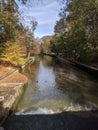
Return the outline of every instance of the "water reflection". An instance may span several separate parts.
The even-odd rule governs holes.
[[[89,75],[84,72],[77,69],[71,66],[62,64],[55,60],[50,57],[46,56],[45,57],[41,57],[41,58],[36,60],[34,64],[27,67],[24,73],[27,76],[29,80],[27,88],[20,102],[17,107],[17,111],[19,111],[15,114],[26,114],[53,113],[64,111],[75,111],[84,110],[97,109],[98,107],[98,91],[97,86],[98,88],[97,81],[97,80],[93,78]]]

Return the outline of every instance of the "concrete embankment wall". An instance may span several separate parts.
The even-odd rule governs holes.
[[[0,84],[0,91],[2,94],[2,99],[0,107],[0,117],[1,119],[0,124],[1,126],[9,114],[10,110],[14,111],[15,108],[22,95],[24,90],[25,90],[25,85],[24,84],[20,84],[16,83],[18,84],[10,84],[4,85],[6,84]]]
[[[12,107],[11,107],[13,111],[15,110],[17,105],[23,94],[27,85],[28,84],[21,84],[17,86],[19,87],[18,90],[16,86],[16,89],[15,87],[16,93],[13,99],[14,100],[13,103]]]
[[[3,122],[4,122],[10,111],[11,110],[13,110],[17,104],[19,100],[22,95],[24,90],[25,90],[25,84],[26,84],[28,80],[26,76],[20,73],[19,74],[20,68],[18,69],[14,69],[16,70],[11,69],[11,71],[10,71],[5,74],[1,76],[0,77],[0,126],[1,126]],[[22,66],[21,67],[22,70],[27,64],[32,62],[32,59],[31,61],[27,63]]]
[[[0,127],[4,122],[7,117],[8,117],[10,110],[14,111],[15,108],[23,93],[25,89],[26,85],[28,81],[27,77],[24,75],[20,73],[19,72],[24,69],[26,65],[31,64],[33,63],[35,58],[33,57],[31,58],[23,65],[21,67],[14,70],[12,70],[1,76],[0,77]]]
[[[5,108],[7,108],[11,109],[13,105],[14,107],[16,103],[17,104],[18,101],[23,91],[24,87],[24,85],[22,84],[18,84],[17,82],[17,85],[12,86],[12,88],[7,95],[6,94],[5,100],[3,104],[3,108],[7,109]]]

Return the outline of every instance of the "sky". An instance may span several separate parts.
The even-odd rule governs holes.
[[[53,35],[54,33],[54,26],[57,20],[59,20],[59,16],[58,16],[61,6],[62,5],[58,2],[56,1],[58,0],[43,0],[39,3],[40,2],[36,2],[32,1],[34,2],[29,3],[25,6],[21,5],[18,6],[20,6],[20,10],[22,14],[22,22],[26,25],[30,26],[30,21],[32,18],[33,17],[38,23],[37,27],[34,33],[35,37],[39,37],[40,38],[46,35]]]

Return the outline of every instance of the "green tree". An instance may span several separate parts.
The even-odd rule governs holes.
[[[38,22],[33,18],[31,21],[31,28],[27,28],[27,34],[26,32],[27,38],[26,46],[27,48],[27,56],[29,60],[30,57],[30,53],[33,48],[34,48],[34,43],[33,45],[34,39],[34,32],[38,24]]]
[[[69,57],[73,57],[76,60],[78,60],[82,62],[96,62],[98,58],[98,1],[96,0],[75,0],[66,0],[66,3],[65,0],[64,1],[66,4],[64,8],[62,8],[60,14],[59,12],[60,20],[56,23],[55,28],[55,34],[59,33],[61,36],[57,38],[56,34],[54,37],[54,42],[56,38],[56,42],[57,41],[59,40],[59,45],[60,43],[62,46],[62,48],[65,56]],[[65,31],[63,32],[65,33],[60,33],[62,32],[62,28],[60,23],[61,21],[62,20],[64,21],[64,25],[63,27]],[[62,40],[60,41],[59,39],[60,39]],[[62,41],[63,38],[64,41]],[[64,45],[64,46],[62,45],[63,43]]]
[[[32,49],[33,45],[34,33],[35,28],[36,30],[37,22],[33,19],[32,18],[31,24],[31,28],[30,28],[27,30],[20,22],[20,18],[19,20],[20,16],[18,10],[18,5],[17,5],[15,0],[11,0],[5,1],[7,0],[1,0],[0,3],[0,56],[3,61],[8,61],[8,60],[7,56],[11,58],[10,54],[10,52],[7,53],[7,48],[5,47],[9,47],[8,44],[9,42],[9,45],[12,45],[13,42],[13,48],[11,49],[14,56],[14,51],[16,50],[12,50],[13,49],[15,49],[14,46],[16,46],[16,48],[20,50],[21,50],[21,46],[24,44],[26,46],[27,50],[28,50]],[[18,64],[19,58],[21,61],[21,51],[19,51],[17,50],[17,52],[20,54],[16,56],[17,62]],[[25,4],[27,0],[20,0],[24,3],[22,4]],[[25,39],[25,41],[22,41],[21,39]],[[10,58],[10,61],[9,62],[13,61]],[[29,53],[31,51],[28,51],[28,55]],[[17,43],[17,47],[16,45]],[[21,37],[22,35],[22,38]],[[19,45],[20,44],[22,45]],[[13,62],[12,63],[13,65]]]
[[[19,25],[19,20],[17,14],[17,7],[14,2],[8,1],[9,2],[5,2],[3,1],[2,7],[0,13],[0,46],[1,50],[3,49],[4,45],[5,42],[9,40],[15,40],[17,31],[19,29],[17,28]]]
[[[66,31],[66,26],[65,21],[62,17],[59,21],[56,21],[56,26],[55,24],[54,30],[55,34],[60,33],[60,34],[64,34]]]
[[[41,52],[44,53],[42,52],[47,53],[51,53],[50,48],[50,41],[52,38],[52,36],[43,36],[41,39],[42,42],[41,47]]]
[[[17,65],[18,63],[20,64],[23,59],[22,55],[20,49],[21,51],[21,48],[19,44],[19,38],[21,34],[22,34],[24,29],[22,25],[19,20],[18,6],[14,0],[10,0],[6,1],[5,0],[1,0],[0,3],[0,59],[5,62],[8,62],[12,64]],[[10,47],[11,45],[12,47],[12,48]],[[9,51],[10,49],[11,51],[11,52]],[[17,49],[17,54],[16,52]],[[12,53],[12,57],[11,55]],[[16,55],[16,59],[15,57]]]
[[[65,46],[66,48],[66,42],[64,36],[61,34],[57,34],[55,35],[54,35],[50,42],[51,43],[50,46],[51,51],[57,54],[58,55],[63,55],[66,49]]]

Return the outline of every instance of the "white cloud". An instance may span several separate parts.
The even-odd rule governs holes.
[[[37,36],[41,35],[40,36],[47,34],[45,33],[49,34],[53,34],[53,28],[55,24],[56,20],[58,20],[59,19],[58,14],[60,7],[56,0],[52,1],[54,0],[46,0],[44,1],[40,4],[34,6],[28,7],[30,8],[25,7],[21,7],[21,11],[22,11],[26,21],[27,21],[28,24],[29,22],[29,21],[33,16],[38,22],[38,26],[36,31],[35,32],[36,36],[39,35]]]

